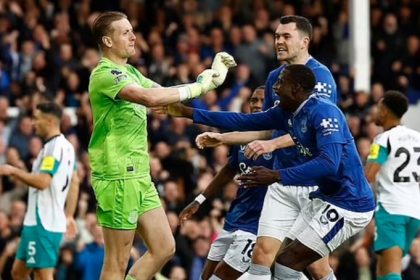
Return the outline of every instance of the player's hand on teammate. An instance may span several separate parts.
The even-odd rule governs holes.
[[[203,149],[207,147],[216,147],[223,144],[222,139],[222,134],[214,132],[206,132],[201,134],[196,137],[196,144],[199,149]]]
[[[238,178],[238,179],[244,187],[252,187],[267,186],[280,180],[280,174],[276,171],[261,166],[258,166],[251,168],[251,170],[245,174],[241,174]]]
[[[211,69],[215,70],[220,75],[214,78],[214,82],[216,86],[220,86],[224,81],[226,78],[227,73],[229,68],[235,67],[237,65],[233,57],[229,54],[225,52],[221,52],[217,53],[213,61]]]
[[[9,176],[13,174],[13,173],[16,168],[13,166],[6,164],[0,166],[0,176]]]
[[[260,156],[266,153],[267,153],[271,152],[275,150],[275,145],[272,140],[257,140],[250,142],[246,147],[245,152],[245,156],[248,158],[255,160]]]
[[[190,219],[198,210],[200,206],[200,204],[196,201],[194,200],[183,209],[179,215],[179,221],[181,226],[183,226],[185,222],[186,221]]]

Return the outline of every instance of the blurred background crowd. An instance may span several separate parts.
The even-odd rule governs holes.
[[[380,130],[371,121],[371,114],[386,89],[397,89],[403,91],[414,105],[420,98],[420,2],[415,0],[371,0],[371,30],[372,84],[370,92],[354,92],[349,45],[349,13],[347,1],[331,0],[302,0],[298,1],[276,0],[149,0],[0,0],[0,164],[8,163],[30,171],[32,162],[42,147],[42,142],[34,133],[31,121],[32,108],[41,100],[52,99],[69,109],[62,120],[62,131],[74,145],[78,155],[78,171],[81,179],[80,196],[77,211],[79,234],[75,240],[67,240],[63,243],[55,279],[63,280],[68,279],[95,280],[99,278],[103,255],[103,238],[95,216],[95,200],[90,182],[90,172],[87,148],[92,126],[92,118],[87,89],[89,74],[101,57],[90,33],[90,26],[98,12],[106,10],[120,10],[127,14],[136,32],[136,55],[128,60],[146,76],[165,87],[192,82],[201,71],[210,66],[215,53],[225,51],[233,55],[238,64],[221,87],[192,102],[191,106],[212,110],[249,111],[246,102],[254,88],[264,83],[268,73],[279,66],[275,55],[273,34],[280,16],[296,14],[310,18],[314,28],[310,54],[329,67],[337,83],[340,98],[339,105],[346,114],[362,160],[366,159],[371,141]],[[212,241],[222,227],[223,217],[236,194],[237,186],[233,181],[215,199],[205,202],[197,217],[179,228],[177,217],[182,208],[206,187],[215,174],[228,160],[228,147],[222,146],[212,149],[198,150],[194,143],[195,137],[203,131],[216,130],[208,127],[193,125],[188,120],[179,118],[174,119],[150,113],[148,120],[152,178],[161,196],[176,242],[176,255],[163,269],[156,279],[198,279]],[[26,208],[27,187],[4,176],[0,181],[0,279],[10,279],[11,267]],[[361,237],[352,240],[331,255],[330,261],[339,279],[374,279],[375,257],[367,241]],[[405,279],[420,279],[420,238],[412,245],[411,258],[406,260]],[[140,257],[146,249],[139,238],[132,251],[131,262]]]

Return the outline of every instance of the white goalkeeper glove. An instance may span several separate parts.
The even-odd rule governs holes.
[[[213,61],[211,69],[215,70],[219,73],[218,77],[214,78],[214,83],[216,87],[221,85],[224,81],[226,77],[229,68],[235,67],[237,65],[233,57],[229,54],[225,52],[220,52],[218,53],[217,53]]]
[[[218,78],[220,74],[214,70],[210,69],[206,69],[201,73],[199,74],[195,83],[188,84],[184,86],[179,88],[180,100],[181,101],[198,97],[202,95],[211,90],[215,89],[217,86],[214,80]]]

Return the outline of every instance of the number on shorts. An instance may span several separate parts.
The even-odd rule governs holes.
[[[339,215],[336,209],[332,208],[330,210],[331,205],[329,203],[323,211],[322,214],[319,219],[322,224],[327,224],[330,222],[335,222],[339,219]]]
[[[36,242],[34,241],[30,241],[28,244],[28,255],[30,256],[34,256],[36,253]]]
[[[241,253],[241,254],[245,256],[245,255],[249,258],[251,258],[252,252],[254,248],[255,244],[254,240],[249,239],[248,238],[247,243]]]

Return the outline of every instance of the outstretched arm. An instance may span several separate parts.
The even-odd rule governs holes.
[[[150,107],[157,106],[166,105],[190,99],[195,98],[217,87],[213,80],[219,75],[216,71],[207,69],[197,77],[197,82],[173,88],[164,88],[160,87],[146,88],[141,87],[134,83],[129,84],[120,90],[118,94],[118,98]]]
[[[103,89],[99,92],[113,99],[117,98],[144,105],[148,107],[162,106],[199,97],[207,92],[216,88],[224,82],[229,68],[236,66],[236,63],[231,55],[221,52],[216,54],[215,58],[213,62],[212,69],[206,69],[198,76],[195,83],[185,84],[169,88],[164,88],[151,80],[144,77],[141,73],[134,69],[137,73],[137,79],[134,79],[132,75],[119,70],[114,70],[102,69],[92,73],[90,87],[95,90],[100,84]],[[138,85],[139,79],[141,80],[141,86]]]
[[[283,112],[279,107],[273,107],[266,111],[257,113],[250,114],[230,112],[217,112],[195,109],[193,113],[193,121],[196,123],[215,127],[231,131],[257,131],[275,129],[280,129],[284,128],[283,119],[284,119]]]
[[[197,136],[196,141],[197,146],[201,149],[208,147],[215,147],[223,144],[232,145],[239,145],[246,144],[254,140],[259,139],[271,139],[271,130],[267,130],[265,131],[255,131],[237,132],[239,131],[233,132],[224,133],[206,132],[201,134]]]
[[[24,183],[29,186],[40,190],[43,190],[49,187],[52,179],[51,175],[46,173],[38,173],[40,174],[30,173],[10,165],[5,164],[7,165],[4,165],[0,166],[0,176],[12,176],[16,178]]]
[[[290,134],[286,134],[269,140],[256,140],[248,144],[245,150],[245,155],[247,158],[251,158],[255,160],[260,156],[263,154],[272,152],[278,149],[280,149],[290,147],[295,145],[295,144]]]
[[[184,117],[192,119],[194,123],[206,125],[230,131],[258,131],[275,129],[286,130],[284,120],[286,117],[285,112],[278,107],[273,107],[266,111],[257,113],[249,114],[232,112],[218,111],[212,111],[196,109],[178,103],[169,105],[167,108],[163,108],[158,112],[165,112],[174,117]]]
[[[179,216],[180,221],[181,225],[187,220],[191,218],[198,210],[200,206],[206,198],[212,197],[216,194],[221,191],[223,187],[233,179],[237,171],[231,168],[229,164],[226,164],[216,175],[210,183],[202,194],[201,194],[193,201],[182,210]]]

